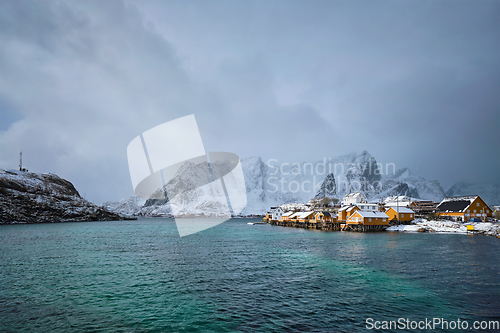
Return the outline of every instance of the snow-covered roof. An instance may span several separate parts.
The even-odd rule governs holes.
[[[290,211],[291,212],[287,212],[282,215],[284,217],[290,216],[294,214],[294,212]]]
[[[399,201],[399,202],[404,201],[410,201],[410,198],[408,196],[404,195],[400,196],[391,196],[384,199],[385,204],[386,203],[390,202],[394,202]]]
[[[475,195],[477,196],[465,196],[451,197],[447,197],[442,200],[442,204],[443,202],[460,201],[468,201],[471,203],[479,196]]]
[[[343,211],[351,207],[352,206],[344,206],[337,211],[340,211],[338,212]]]
[[[366,218],[389,218],[387,217],[389,216],[382,212],[366,211],[357,211],[357,214],[359,214],[363,217]]]
[[[313,214],[315,213],[310,211],[308,212],[302,212],[298,213],[299,215],[295,216],[300,219],[304,219]]]
[[[321,211],[323,212],[318,212],[324,215],[325,216],[331,216],[331,213],[327,211]]]
[[[389,207],[386,209],[386,213],[390,208],[391,210],[391,208],[400,213],[407,213],[414,214],[414,211],[406,207]]]
[[[379,206],[378,204],[361,203],[356,205],[356,206],[362,210],[378,210]]]
[[[356,209],[360,209],[356,206],[350,206],[349,208],[348,206],[347,212],[349,212],[356,208]]]
[[[355,193],[350,193],[345,195],[344,200],[347,199],[362,198],[364,200],[366,199],[363,193],[359,192],[353,192]]]
[[[409,201],[394,201],[392,202],[386,202],[385,205],[387,207],[397,207],[397,206],[401,207],[405,207],[410,205],[412,203]]]
[[[479,196],[460,196],[458,197],[450,197],[444,198],[442,202],[436,207],[436,212],[464,212],[472,203]]]

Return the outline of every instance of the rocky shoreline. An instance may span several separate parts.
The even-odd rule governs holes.
[[[500,238],[500,222],[477,222],[465,223],[449,221],[439,221],[433,220],[429,221],[422,219],[414,220],[414,223],[409,225],[398,225],[389,227],[386,231],[413,232],[445,233],[472,234],[480,234],[492,236]],[[474,230],[467,230],[467,225],[472,225]]]

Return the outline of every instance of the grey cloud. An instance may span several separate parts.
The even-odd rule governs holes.
[[[289,161],[313,160],[366,149],[382,162],[394,162],[400,167],[410,166],[416,174],[443,181],[447,187],[456,180],[480,181],[491,180],[499,182],[500,157],[498,151],[500,116],[500,36],[499,3],[491,1],[356,1],[249,1],[245,2],[223,1],[51,1],[22,1],[0,2],[0,168],[16,166],[19,149],[25,151],[26,162],[31,170],[57,173],[75,182],[76,187],[96,201],[115,200],[132,194],[126,159],[126,145],[138,134],[161,123],[192,113],[196,115],[207,151],[229,151],[242,156],[257,155]]]

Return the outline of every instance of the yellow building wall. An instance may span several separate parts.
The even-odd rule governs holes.
[[[463,212],[446,212],[436,213],[440,216],[461,217],[462,221],[466,221],[472,218],[478,218],[482,219],[485,217],[480,215],[485,213],[488,217],[492,217],[492,210],[484,202],[480,197],[477,197],[467,209]]]
[[[399,221],[410,221],[414,220],[414,213],[406,213],[400,213]],[[396,209],[392,208],[391,208],[384,213],[389,216],[389,220],[397,220],[397,213]],[[411,214],[411,218],[410,215],[410,214]]]
[[[470,214],[470,217],[481,217],[481,216],[476,214],[481,214],[481,209],[488,217],[492,217],[492,211],[484,202],[480,197],[477,197],[470,206],[466,211],[466,214]],[[468,210],[470,210],[470,213],[468,212],[467,211]],[[474,210],[476,210],[476,213],[474,213]]]
[[[364,222],[363,220],[364,225],[388,225],[389,223],[388,219],[386,218],[385,222],[384,220],[383,222],[383,218],[371,218],[371,221],[369,221],[369,218],[364,218]]]

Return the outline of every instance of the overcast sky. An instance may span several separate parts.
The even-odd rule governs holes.
[[[500,182],[500,1],[351,1],[44,1],[0,0],[0,168],[18,168],[19,151],[23,150],[25,167],[34,172],[53,172],[73,182],[82,195],[98,203],[125,198],[133,194],[127,163],[126,147],[133,138],[156,125],[189,114],[195,114],[206,150],[234,152],[241,157],[258,156],[291,162],[313,160],[367,150],[380,162],[410,168],[413,174],[440,181],[446,191],[455,181]]]

